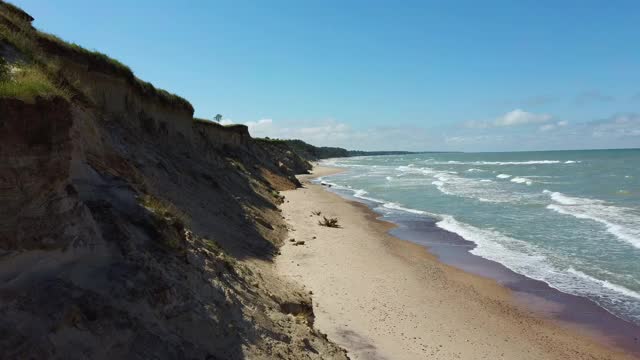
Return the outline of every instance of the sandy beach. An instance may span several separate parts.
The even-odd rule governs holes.
[[[287,199],[281,208],[290,228],[289,237],[296,242],[288,241],[282,248],[276,264],[279,272],[302,284],[312,294],[316,318],[315,326],[348,351],[351,359],[631,359],[635,357],[609,347],[580,332],[531,312],[516,303],[511,292],[490,279],[467,273],[440,262],[423,247],[391,236],[387,232],[394,225],[376,219],[376,214],[364,205],[346,200],[309,181],[312,177],[327,175],[340,170],[316,167],[313,175],[299,177],[305,188],[282,192]],[[325,216],[339,218],[340,228],[329,228],[318,225],[320,217],[311,213],[318,211]]]

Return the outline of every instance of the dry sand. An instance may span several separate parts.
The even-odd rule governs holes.
[[[348,351],[351,359],[630,359],[634,357],[618,352],[551,320],[541,318],[516,305],[509,290],[492,280],[469,274],[440,262],[423,247],[388,235],[391,224],[376,219],[376,215],[364,205],[348,201],[318,185],[308,183],[311,177],[330,174],[337,169],[316,167],[313,175],[301,177],[305,188],[283,192],[287,199],[281,207],[290,227],[289,236],[305,243],[301,246],[288,241],[277,260],[277,270],[304,285],[313,295],[316,318],[315,326]],[[321,211],[323,215],[339,218],[341,229],[318,226],[318,216],[312,215],[312,211]]]

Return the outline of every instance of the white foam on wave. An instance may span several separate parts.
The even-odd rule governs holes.
[[[496,176],[496,178],[505,179],[509,178],[512,176],[508,174],[500,174]]]
[[[573,268],[569,268],[567,271],[572,274],[577,276],[584,280],[592,282],[601,286],[606,289],[622,294],[628,297],[640,300],[640,293],[634,291],[623,286],[612,283],[606,280],[601,280],[586,274]]]
[[[321,165],[331,167],[337,167],[341,166],[338,162],[339,159],[335,158],[331,158],[333,159],[324,159],[319,162]]]
[[[456,220],[453,216],[447,215],[441,215],[441,220],[436,223],[437,226],[443,229],[457,234],[478,246],[470,252],[481,257],[501,263],[518,273],[525,274],[536,268],[540,269],[547,266],[541,266],[546,257],[538,253],[530,244],[504,235],[495,230],[483,229]],[[512,250],[506,245],[515,245],[521,249],[530,249],[525,253]]]
[[[484,170],[475,168],[471,168],[466,170],[468,172],[483,172],[487,170]]]
[[[397,166],[396,170],[403,174],[407,174],[424,175],[433,178],[431,182],[439,191],[447,195],[463,197],[474,199],[484,202],[506,203],[507,202],[519,202],[523,200],[523,195],[505,190],[493,185],[490,181],[482,180],[475,178],[468,178],[461,176],[455,171],[443,170],[438,170],[429,167],[403,166]],[[502,174],[497,177],[510,177],[510,175]]]
[[[515,177],[510,180],[510,181],[516,183],[530,185],[532,184],[532,181],[526,178],[519,177]]]
[[[362,189],[359,189],[355,190],[351,190],[354,191],[354,197],[366,200],[377,203],[386,203],[384,202],[386,201],[367,196],[368,192]]]
[[[640,305],[640,293],[606,280],[602,280],[578,271],[572,268],[566,269],[556,267],[552,263],[566,263],[566,261],[552,258],[559,256],[554,253],[550,253],[529,243],[509,236],[492,229],[484,229],[459,221],[452,216],[433,214],[425,211],[408,208],[396,203],[385,203],[382,207],[388,209],[439,218],[436,225],[445,230],[457,234],[476,245],[470,252],[475,255],[500,263],[516,273],[541,281],[558,290],[570,294],[587,297],[593,299],[607,310],[615,314],[630,316],[639,321]]]
[[[392,202],[388,202],[383,204],[383,207],[389,209],[402,211],[414,214],[421,215],[428,215],[426,216],[433,215],[429,213],[421,210],[413,209],[404,207],[397,203]]]
[[[478,246],[470,251],[473,254],[502,264],[514,272],[546,283],[550,286],[562,292],[594,299],[598,304],[615,314],[628,316],[640,321],[640,301],[640,294],[623,286],[590,276],[572,269],[563,269],[555,267],[549,257],[558,255],[549,253],[526,242],[518,240],[491,229],[483,229],[458,221],[450,215],[443,215],[441,221],[436,223],[438,227],[457,234],[474,243]]]
[[[406,173],[413,174],[418,174],[429,175],[438,173],[438,171],[434,169],[426,167],[416,167],[411,164],[407,166],[397,166],[396,170],[406,174]]]
[[[529,161],[473,161],[469,162],[461,161],[455,161],[439,162],[435,161],[431,162],[427,162],[428,164],[439,165],[495,165],[499,166],[518,165],[538,165],[555,164],[559,164],[563,162],[559,160],[531,160]]]
[[[640,216],[634,213],[632,209],[625,208],[607,204],[604,200],[573,197],[561,193],[544,190],[543,193],[548,194],[556,204],[549,204],[547,208],[562,214],[571,216],[581,219],[586,219],[598,222],[605,225],[607,231],[612,234],[617,238],[626,242],[637,248],[640,248]]]

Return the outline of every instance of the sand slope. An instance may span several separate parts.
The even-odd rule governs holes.
[[[390,224],[376,220],[374,214],[363,205],[349,202],[302,178],[306,188],[284,192],[287,200],[282,207],[283,213],[290,225],[290,237],[306,243],[299,245],[289,242],[282,248],[282,254],[277,260],[277,267],[280,272],[304,284],[313,295],[316,318],[315,326],[348,351],[352,359],[614,359],[632,358],[604,347],[548,320],[540,319],[511,304],[509,291],[490,280],[466,273],[440,263],[422,247],[387,235]],[[323,215],[338,217],[343,228],[338,229],[321,227],[312,211],[321,211]],[[329,173],[330,169],[316,168],[316,176]]]

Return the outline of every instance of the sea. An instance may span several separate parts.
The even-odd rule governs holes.
[[[418,241],[455,265],[486,275],[471,257],[498,264],[513,273],[542,283],[555,291],[582,298],[638,329],[640,322],[640,149],[604,150],[480,153],[432,153],[384,156],[367,156],[323,160],[322,165],[343,168],[347,171],[315,180],[336,192],[366,203],[385,218],[405,227],[415,227],[407,233],[414,234],[424,230]],[[432,227],[452,236],[435,236]],[[497,280],[509,283],[509,277],[496,276]],[[452,256],[452,251],[466,256]]]

